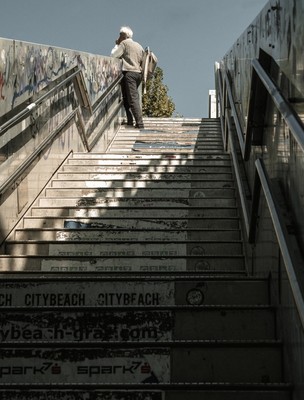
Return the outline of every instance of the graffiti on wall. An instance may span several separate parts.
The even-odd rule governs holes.
[[[51,82],[76,66],[82,70],[91,102],[94,103],[98,98],[104,92],[120,73],[121,66],[119,61],[114,58],[59,48],[28,43],[11,40],[1,39],[0,70],[0,115],[2,115],[45,87]]]

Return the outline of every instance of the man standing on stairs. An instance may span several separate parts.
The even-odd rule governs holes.
[[[141,129],[145,128],[144,127],[138,89],[142,79],[142,70],[141,66],[144,54],[144,50],[143,47],[132,39],[133,33],[129,27],[121,27],[119,37],[116,41],[116,46],[112,49],[111,54],[114,57],[122,59],[122,68],[123,78],[121,82],[122,91],[124,106],[127,117],[127,125],[133,126],[133,117],[135,120],[135,127]]]

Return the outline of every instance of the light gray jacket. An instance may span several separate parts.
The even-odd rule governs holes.
[[[122,71],[142,72],[141,64],[143,59],[144,51],[143,47],[138,43],[134,41],[130,38],[124,40],[118,45],[113,48],[111,52],[111,56],[122,59]]]

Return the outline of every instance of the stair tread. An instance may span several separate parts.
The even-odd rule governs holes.
[[[39,382],[27,383],[8,383],[0,382],[0,388],[14,387],[19,388],[34,387],[32,388],[45,387],[54,388],[58,387],[63,388],[71,387],[76,388],[92,388],[96,389],[101,388],[133,388],[146,389],[151,388],[155,389],[159,388],[164,389],[176,388],[180,389],[189,387],[190,388],[212,388],[235,389],[242,389],[255,388],[265,390],[293,388],[293,384],[286,382],[269,382],[265,383],[261,382],[247,382],[242,381],[233,383],[229,383],[224,381],[212,382],[188,382],[156,383],[151,382],[145,383],[127,383],[123,382],[119,383],[103,383],[96,381],[97,382],[76,383],[78,382],[68,383],[43,383]]]
[[[140,246],[141,245],[161,243],[164,243],[164,241],[159,239],[155,240],[148,240],[142,243],[138,243],[137,239],[130,240],[126,239],[116,242],[105,240],[101,241],[97,239],[95,240],[81,240],[81,242],[78,240],[69,240],[68,243],[70,245],[74,243],[80,244],[84,244],[88,243],[92,244],[96,243],[101,244],[115,243],[117,244],[132,243],[132,244],[136,243]],[[213,244],[222,243],[237,243],[239,244],[243,242],[240,240],[233,240],[229,239],[225,240],[187,240],[185,239],[180,241],[169,239],[165,243],[168,244],[173,243],[171,244],[178,243],[185,243],[189,244],[198,243],[196,244],[203,243],[209,243]],[[28,244],[37,243],[45,243],[47,241],[37,239],[38,240],[11,240],[7,241],[7,244],[30,243]],[[47,240],[48,243],[52,244],[54,243],[58,244],[63,244],[66,242],[63,240]]]
[[[123,312],[138,311],[142,312],[145,311],[151,312],[158,311],[189,311],[193,312],[214,311],[255,311],[275,311],[275,307],[268,304],[219,304],[195,305],[175,304],[171,305],[165,304],[167,305],[146,305],[142,306],[138,305],[126,306],[121,306],[115,305],[111,306],[111,312],[119,311]],[[85,306],[81,305],[76,307],[70,306],[67,311],[65,306],[33,306],[27,313],[32,313],[39,312],[51,309],[54,310],[60,310],[64,309],[68,312],[75,312],[75,310],[79,310],[81,312],[90,311],[109,312],[109,306]],[[24,314],[24,308],[16,306],[10,307],[6,306],[2,306],[1,309],[10,310],[13,312],[19,312]]]
[[[33,346],[53,347],[53,345],[57,345],[57,349],[69,347],[69,348],[77,346],[78,349],[90,347],[93,348],[98,345],[98,349],[111,346],[125,348],[149,347],[153,348],[158,347],[167,347],[165,348],[174,347],[200,347],[209,349],[213,347],[274,347],[280,349],[282,346],[282,341],[278,340],[255,340],[251,339],[243,340],[208,340],[170,340],[152,341],[142,340],[137,342],[135,341],[110,341],[90,340],[91,341],[82,340],[77,343],[68,341],[60,341],[60,346],[58,346],[58,341],[46,340],[36,340],[38,341],[30,340],[7,342],[3,344],[2,349],[9,348],[17,343],[24,348],[30,348]]]
[[[149,273],[137,274],[132,274],[132,276],[118,275],[106,275],[102,273],[89,274],[83,273],[81,275],[68,273],[64,274],[58,274],[54,273],[45,275],[44,274],[40,275],[27,273],[22,274],[22,273],[17,274],[13,273],[0,273],[0,276],[3,282],[7,280],[17,281],[30,279],[31,280],[45,280],[50,281],[59,279],[61,281],[77,281],[90,280],[94,281],[99,280],[103,281],[112,280],[121,280],[125,281],[142,280],[149,281],[149,279],[164,281],[180,280],[184,281],[189,280],[196,280],[196,278],[191,275],[174,275],[174,273],[169,274],[166,271],[166,275],[150,275]],[[198,278],[204,281],[221,281],[244,282],[263,282],[268,285],[268,278],[263,277],[243,276],[237,277],[226,274],[221,274],[217,275],[211,274],[210,275],[206,274]]]
[[[51,228],[53,227],[48,228],[44,227],[38,228],[16,228],[15,232],[16,231],[45,231],[57,232],[59,231],[68,232],[81,231],[79,232],[102,231],[109,231],[113,230],[116,232],[129,232],[131,228],[124,228],[118,227],[112,228],[93,226],[92,227],[74,228]],[[212,228],[197,228],[188,227],[180,229],[169,228],[165,229],[159,228],[132,228],[132,232],[152,231],[159,232],[181,232],[181,230],[187,232],[219,232],[223,231],[224,232],[239,231],[239,228],[224,228],[220,229]]]

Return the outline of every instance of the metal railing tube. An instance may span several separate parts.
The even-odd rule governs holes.
[[[233,162],[234,167],[235,175],[237,182],[238,190],[240,198],[242,209],[245,227],[247,235],[248,237],[250,228],[249,219],[249,213],[246,204],[246,197],[244,191],[244,187],[242,183],[242,180],[237,156],[234,141],[230,134],[228,137],[229,142],[229,146],[231,151]],[[229,118],[227,118],[228,129],[231,133],[231,123]]]
[[[0,196],[12,185],[15,183],[22,174],[34,161],[43,151],[54,139],[63,128],[65,126],[73,119],[76,114],[76,110],[70,113],[61,123],[57,125],[56,129],[42,142],[28,158],[26,158],[24,162],[11,174],[7,180],[0,185]]]
[[[35,109],[49,97],[57,91],[63,86],[65,85],[78,74],[82,71],[81,70],[77,70],[77,71],[70,75],[65,79],[53,88],[39,98],[34,102],[30,104],[23,110],[17,114],[8,121],[2,125],[0,127],[0,134],[2,134],[30,115],[33,111]]]
[[[258,60],[252,60],[252,65],[259,77],[265,87],[270,95],[277,108],[281,114],[288,126],[293,136],[303,152],[304,152],[304,129],[302,123],[298,119],[295,113],[276,85],[264,69]]]
[[[235,124],[240,146],[241,148],[242,154],[244,154],[244,150],[245,146],[244,141],[244,136],[243,131],[240,124],[233,97],[231,87],[231,85],[226,71],[224,71],[224,77],[226,84],[227,88],[227,92],[229,100],[229,104],[231,109]]]
[[[272,194],[271,187],[263,161],[261,159],[257,159],[255,163],[256,167],[269,210],[276,234],[280,249],[285,265],[286,270],[294,298],[302,325],[304,329],[304,301],[295,271],[293,263],[286,240],[286,235],[283,230],[282,226],[284,226],[281,220],[280,213],[274,201],[274,197]]]

